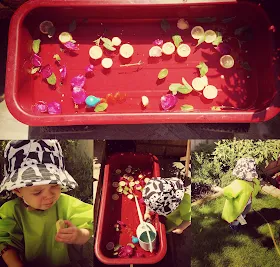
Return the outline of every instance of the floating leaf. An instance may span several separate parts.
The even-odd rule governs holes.
[[[200,72],[200,76],[202,77],[205,76],[205,75],[208,71],[208,67],[204,62],[200,62],[199,65],[196,66],[196,68],[198,68]]]
[[[205,35],[203,35],[198,41],[197,46],[196,44],[196,48],[198,46],[205,41]]]
[[[97,105],[94,110],[96,112],[101,112],[106,110],[108,106],[108,104],[106,103],[101,103]]]
[[[100,46],[100,42],[102,37],[99,38],[93,41],[97,46]]]
[[[48,37],[51,38],[53,37],[56,31],[56,29],[53,25],[53,27],[50,27],[48,31]]]
[[[193,111],[194,109],[195,108],[191,105],[189,105],[185,104],[181,106],[181,110],[184,111]]]
[[[183,85],[181,86],[176,90],[180,93],[183,94],[187,94],[191,92],[193,90],[192,87],[188,87]]]
[[[229,17],[222,19],[222,23],[229,23],[233,21],[234,19],[235,21],[236,16],[232,17]]]
[[[171,37],[173,38],[172,39],[176,47],[178,47],[183,41],[180,35],[175,35]]]
[[[217,46],[221,43],[223,43],[223,39],[221,33],[220,32],[216,32],[217,36],[216,38],[212,43],[212,44]]]
[[[218,19],[215,17],[203,17],[199,18],[196,18],[196,22],[203,23],[211,23],[216,21]]]
[[[221,111],[222,110],[220,106],[212,106],[211,109],[213,111]]]
[[[37,73],[40,69],[40,67],[34,67],[32,68],[30,73],[33,74]]]
[[[33,50],[35,54],[39,53],[41,40],[39,39],[35,40],[34,39],[32,46],[32,50]]]
[[[168,73],[168,69],[163,69],[159,72],[158,77],[158,79],[163,79],[167,77]]]
[[[56,83],[56,77],[54,73],[52,73],[51,76],[50,76],[46,79],[48,83],[48,84],[53,85],[57,84]]]
[[[169,90],[173,92],[176,91],[177,93],[178,88],[184,85],[180,84],[181,83],[173,83],[169,86]]]
[[[117,49],[115,47],[111,46],[107,43],[103,43],[103,46],[107,49],[111,51],[115,51]]]
[[[192,91],[193,89],[191,85],[186,81],[184,77],[182,77],[182,82],[185,87],[189,90]]]
[[[166,32],[170,29],[170,25],[168,21],[164,19],[161,21],[161,29],[165,32]]]
[[[240,64],[242,67],[243,68],[248,71],[251,71],[252,70],[251,67],[248,62],[241,62]]]
[[[103,42],[104,43],[110,45],[108,46],[113,46],[113,44],[111,40],[109,38],[101,37],[101,39]]]
[[[60,61],[61,59],[59,55],[57,54],[56,53],[53,57],[56,61]]]
[[[69,27],[68,32],[72,32],[75,31],[75,30],[77,26],[76,20],[74,20],[70,23]]]

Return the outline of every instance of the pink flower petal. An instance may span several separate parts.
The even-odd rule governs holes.
[[[52,71],[50,66],[49,64],[45,66],[44,66],[41,71],[43,79],[45,79],[51,76],[53,72]]]
[[[47,104],[48,106],[48,113],[51,114],[61,114],[61,107],[60,103],[56,102],[52,102]]]
[[[72,92],[72,96],[74,103],[79,105],[85,103],[85,100],[87,96],[86,97],[86,93],[84,89],[79,87],[74,87]]]
[[[164,110],[168,110],[175,106],[178,100],[177,97],[172,94],[168,94],[166,95],[161,97],[161,105]]]
[[[93,71],[94,69],[94,65],[91,64],[89,65],[85,68],[86,73],[89,73]]]
[[[160,39],[156,39],[153,43],[155,45],[159,46],[163,45],[163,40]]]
[[[46,102],[42,101],[38,101],[34,106],[34,109],[35,113],[44,113],[48,111],[48,106]]]
[[[42,58],[36,54],[33,54],[31,60],[33,66],[36,67],[41,67],[42,65]]]
[[[72,78],[71,82],[71,86],[74,87],[82,87],[80,88],[84,87],[85,82],[86,80],[85,76],[80,74],[81,75],[75,76],[77,77]]]
[[[73,43],[69,41],[69,42],[64,43],[64,46],[68,49],[72,51],[76,51],[80,49],[79,48],[77,44],[75,43]]]
[[[66,67],[64,64],[63,66],[59,68],[59,71],[61,75],[61,78],[62,80],[66,78],[67,70],[66,71]]]

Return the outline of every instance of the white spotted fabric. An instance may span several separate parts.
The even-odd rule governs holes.
[[[6,190],[10,191],[14,189],[30,186],[53,184],[61,185],[62,191],[68,191],[75,188],[77,184],[73,178],[65,169],[65,164],[61,146],[57,140],[51,140],[18,140],[9,142],[6,147],[4,153],[5,164],[4,165],[4,178],[0,186],[0,193]]]
[[[242,158],[238,160],[236,165],[232,173],[239,178],[244,180],[251,181],[254,179],[252,178],[257,178],[258,176],[256,168],[257,168],[254,159],[250,158]]]
[[[185,193],[184,184],[182,180],[175,177],[170,178],[152,178],[146,185],[143,190],[143,198],[146,205],[153,211],[160,215],[166,216],[172,212],[177,209],[183,198]]]

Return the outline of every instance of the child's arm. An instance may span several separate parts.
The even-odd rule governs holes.
[[[150,209],[147,205],[146,207],[144,216],[144,220],[148,220],[149,219],[150,220],[151,219],[151,215],[148,213],[150,213]]]
[[[62,229],[61,228],[57,234],[56,233],[56,238],[55,238],[57,242],[60,242],[68,244],[75,244],[82,245],[84,244],[90,239],[91,235],[91,231],[87,229],[79,228],[78,228],[69,221],[65,219],[64,223],[69,227]]]
[[[4,261],[8,267],[22,267],[24,266],[17,252],[14,248],[10,248],[2,254],[2,257]]]

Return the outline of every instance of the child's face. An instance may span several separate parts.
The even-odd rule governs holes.
[[[31,207],[35,209],[46,210],[52,207],[60,197],[61,191],[60,185],[42,185],[38,186],[34,186],[26,187],[15,190],[15,192],[18,196],[19,197],[23,198],[26,203]]]

